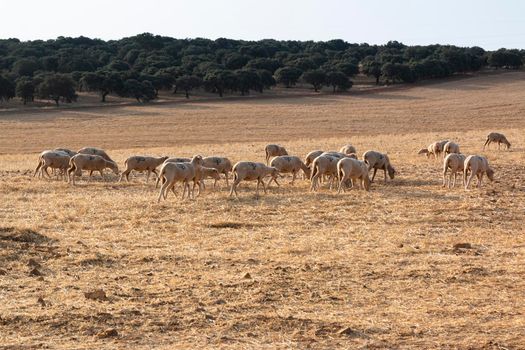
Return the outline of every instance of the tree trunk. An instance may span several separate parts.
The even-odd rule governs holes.
[[[189,98],[189,91],[187,90],[185,90],[185,95],[188,100]]]
[[[376,76],[376,85],[379,85],[379,80],[380,76]]]
[[[57,108],[59,105],[59,98],[55,98],[54,100],[56,104]]]
[[[101,94],[102,100],[101,98],[101,102],[106,102],[106,97],[108,94],[108,92],[104,92]]]
[[[337,92],[336,91],[336,85],[333,85],[333,93]]]
[[[219,96],[222,98],[223,97],[223,93],[222,89],[218,89]]]
[[[177,86],[175,86],[173,92],[173,94],[176,94],[177,92]]]

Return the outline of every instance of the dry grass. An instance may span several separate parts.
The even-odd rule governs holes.
[[[97,348],[452,348],[525,348],[524,270],[525,168],[525,73],[514,73],[471,79],[359,97],[332,97],[154,106],[108,108],[0,115],[0,199],[0,344],[6,347]],[[120,165],[129,154],[140,153],[186,156],[194,153],[227,155],[233,160],[263,160],[265,142],[282,141],[292,153],[303,156],[311,149],[335,149],[351,141],[360,153],[367,149],[386,150],[400,175],[391,184],[373,183],[371,192],[353,191],[340,196],[325,189],[311,194],[305,181],[272,189],[259,200],[254,200],[254,183],[242,186],[239,200],[228,199],[226,189],[208,191],[196,200],[182,202],[171,195],[166,202],[156,203],[157,192],[139,176],[130,183],[117,184],[112,176],[73,187],[58,181],[35,180],[29,175],[36,164],[36,151],[56,146],[78,147],[90,144],[105,147]],[[415,154],[419,148],[438,138],[457,139],[465,153],[480,153],[486,134],[494,129],[504,132],[514,145],[511,152],[491,150],[485,152],[496,171],[496,180],[479,190],[441,189],[440,163]],[[103,289],[99,300],[87,298],[85,293]]]

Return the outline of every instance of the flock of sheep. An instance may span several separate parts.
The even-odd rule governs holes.
[[[125,177],[128,182],[131,171],[147,172],[147,183],[152,172],[157,176],[156,187],[161,183],[158,201],[166,199],[170,190],[175,193],[175,185],[181,182],[183,186],[182,198],[194,198],[194,191],[197,186],[199,195],[204,187],[204,180],[208,178],[214,179],[214,188],[223,173],[228,187],[229,172],[233,172],[233,181],[229,194],[237,196],[237,188],[240,182],[257,180],[256,194],[258,198],[261,183],[265,193],[272,180],[279,187],[278,179],[284,173],[292,173],[292,185],[301,170],[304,178],[309,178],[311,191],[316,191],[322,181],[327,181],[330,189],[337,186],[338,194],[357,183],[361,189],[369,190],[378,170],[383,170],[385,184],[388,176],[393,180],[396,172],[387,155],[376,151],[366,151],[360,161],[357,156],[355,147],[348,145],[342,147],[339,152],[316,150],[308,153],[304,161],[299,157],[289,155],[285,148],[271,143],[265,147],[266,163],[240,161],[233,166],[227,157],[204,157],[197,155],[192,158],[172,158],[166,157],[132,156],[125,161],[125,169],[120,176],[120,182]],[[75,176],[81,176],[83,170],[89,171],[89,180],[93,172],[98,171],[103,177],[103,171],[108,168],[118,175],[118,166],[103,149],[85,147],[76,152],[66,149],[47,150],[40,154],[34,176],[39,172],[42,177],[46,175],[50,178],[47,168],[59,171],[56,176],[62,176],[69,182],[75,185]],[[437,159],[442,154],[444,159],[443,170],[443,186],[454,187],[458,173],[462,173],[464,187],[468,188],[474,176],[477,176],[479,188],[485,173],[492,182],[494,173],[484,156],[476,155],[466,156],[460,153],[459,145],[447,140],[435,142],[417,152]],[[498,142],[498,149],[502,143],[509,149],[511,145],[503,134],[489,133],[483,148],[493,142]],[[369,178],[369,171],[373,169],[372,179]],[[265,177],[271,177],[265,185]],[[450,171],[448,179],[446,174]]]

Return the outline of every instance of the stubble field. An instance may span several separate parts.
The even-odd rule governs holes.
[[[235,101],[10,112],[0,115],[0,348],[215,348],[398,348],[525,349],[525,226],[525,72],[498,74],[359,95],[253,99]],[[239,200],[229,198],[225,182],[215,191],[210,187],[196,200],[182,201],[172,195],[157,205],[158,191],[139,174],[129,183],[117,183],[114,174],[75,186],[31,177],[40,151],[57,147],[97,146],[106,149],[122,168],[126,157],[136,154],[190,156],[194,154],[227,156],[233,161],[246,160],[263,161],[265,143],[283,143],[291,154],[302,156],[314,149],[333,150],[351,142],[361,154],[370,148],[387,153],[399,174],[385,185],[379,172],[370,192],[352,190],[340,196],[324,187],[317,193],[309,192],[309,182],[301,180],[291,187],[286,179],[256,201],[254,182],[242,185]],[[485,154],[495,171],[495,182],[485,182],[481,189],[441,188],[441,161],[416,155],[418,150],[433,141],[447,138],[457,141],[465,154]],[[511,151],[481,150],[489,131],[503,131],[512,143]]]

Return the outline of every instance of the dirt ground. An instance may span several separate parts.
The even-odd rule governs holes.
[[[263,348],[492,349],[525,349],[525,308],[523,304],[525,285],[525,72],[514,72],[358,95],[256,99],[216,102],[85,108],[0,113],[0,349],[182,348],[241,349]],[[309,192],[309,182],[301,179],[292,187],[284,178],[257,201],[254,182],[241,185],[239,200],[229,198],[225,181],[214,191],[210,182],[202,196],[184,202],[172,195],[157,204],[158,191],[139,174],[129,183],[118,183],[115,174],[81,181],[74,187],[62,181],[32,178],[39,151],[56,147],[98,146],[106,149],[122,168],[126,157],[136,154],[190,156],[195,154],[228,156],[233,162],[241,160],[263,161],[265,143],[283,143],[291,154],[302,156],[314,149],[333,150],[351,142],[360,154],[369,149],[387,152],[398,174],[385,185],[380,172],[369,192],[353,189],[341,195],[323,186],[318,193]],[[485,154],[495,171],[495,182],[484,181],[482,188],[441,187],[442,162],[416,154],[419,149],[438,139],[456,140],[465,154]],[[511,150],[481,149],[489,131],[504,132],[512,144]]]

